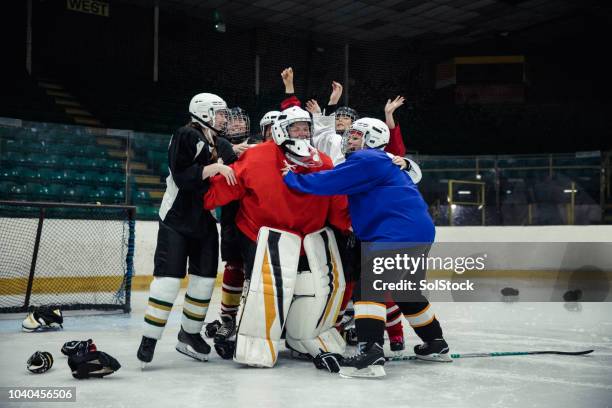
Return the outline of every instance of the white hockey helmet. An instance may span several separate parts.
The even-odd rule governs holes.
[[[260,127],[262,136],[265,138],[265,131],[267,127],[272,125],[281,113],[280,111],[274,111],[274,110],[266,113],[263,117],[260,122]]]
[[[311,145],[310,140],[312,121],[309,113],[299,107],[296,106],[283,110],[272,125],[272,137],[275,143],[284,150],[286,157],[295,164],[305,167],[318,167],[323,165],[318,151]],[[307,123],[309,131],[308,138],[295,138],[290,136],[290,127],[298,123]]]
[[[342,142],[342,152],[346,155],[365,148],[376,149],[383,149],[389,143],[390,137],[390,132],[388,126],[381,120],[373,118],[362,118],[355,121],[348,130],[344,132]]]
[[[196,122],[213,129],[219,134],[225,130],[229,113],[226,102],[220,97],[214,94],[208,93],[199,93],[190,100],[189,111],[192,122]],[[216,117],[218,112],[223,113],[225,117],[225,121],[222,123],[217,123]]]

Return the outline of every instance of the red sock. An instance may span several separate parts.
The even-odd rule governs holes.
[[[225,266],[223,278],[221,306],[221,316],[235,317],[239,307],[244,281],[244,271],[242,262],[228,261]]]
[[[402,315],[401,311],[394,301],[390,300],[385,303],[387,308],[386,325],[386,329],[389,336],[390,341],[398,341],[403,340],[403,327],[401,319]]]

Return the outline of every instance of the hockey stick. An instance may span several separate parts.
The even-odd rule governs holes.
[[[451,359],[466,358],[489,357],[511,356],[534,355],[546,354],[565,355],[574,355],[572,356],[591,354],[595,350],[585,350],[583,351],[572,352],[556,351],[528,351],[506,352],[473,353],[455,354],[451,354]],[[403,356],[386,357],[386,361],[400,361],[417,360],[418,358],[414,355],[407,355]]]

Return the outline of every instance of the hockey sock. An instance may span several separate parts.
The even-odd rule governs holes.
[[[402,315],[401,311],[397,305],[394,301],[387,301],[386,304],[386,330],[388,334],[390,340],[396,338],[403,338],[403,327],[401,319]]]
[[[235,318],[239,307],[245,278],[244,275],[243,262],[228,261],[225,266],[222,286],[221,309],[220,317],[228,317]]]
[[[425,342],[427,342],[437,338],[442,338],[442,329],[431,308],[431,304],[428,302],[419,302],[417,303],[403,303],[399,305],[405,317],[418,336]]]
[[[350,282],[346,282],[345,290],[338,315],[336,321],[336,327],[338,328],[343,318],[348,304],[352,298],[353,290],[355,284],[354,280]]]
[[[195,275],[189,275],[189,281],[184,301],[181,323],[184,331],[190,334],[199,334],[202,328],[214,287],[215,278],[202,277]]]
[[[354,303],[355,315],[355,325],[359,342],[376,342],[383,345],[383,339],[386,317],[386,308],[384,303],[364,301],[358,301]]]
[[[181,280],[177,278],[165,277],[155,277],[151,283],[148,304],[145,312],[144,323],[144,330],[143,335],[147,337],[159,340],[161,337],[172,308],[174,302],[180,289]]]

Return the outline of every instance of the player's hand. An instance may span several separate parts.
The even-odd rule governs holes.
[[[408,166],[408,165],[407,161],[403,158],[399,156],[394,156],[392,159],[393,164],[400,167],[401,170],[405,170]]]
[[[332,83],[332,92],[330,96],[329,105],[334,105],[338,103],[342,94],[343,90],[343,86],[338,82],[334,81]]]
[[[343,358],[341,354],[328,352],[323,352],[321,349],[321,353],[314,358],[313,361],[317,369],[326,369],[332,373],[336,373],[340,371],[340,364]]]
[[[294,170],[296,166],[297,165],[293,165],[289,164],[285,159],[284,163],[284,167],[281,169],[281,173],[283,177],[286,176],[289,172]]]
[[[247,141],[244,142],[236,145],[233,145],[233,150],[238,157],[240,157],[242,154],[252,146],[248,145]]]
[[[237,184],[236,176],[235,175],[234,171],[231,167],[221,164],[218,163],[217,166],[218,174],[221,174],[226,180],[228,184],[228,185],[233,186]]]
[[[386,115],[391,115],[398,108],[404,104],[405,98],[401,96],[397,96],[394,100],[388,99],[388,100],[385,106],[384,111]]]
[[[285,92],[288,93],[294,93],[294,76],[292,67],[288,67],[281,72],[281,76],[285,87]]]
[[[306,102],[306,110],[312,114],[314,115],[315,113],[320,114],[321,112],[320,106],[319,106],[317,101],[313,99],[312,99]]]

